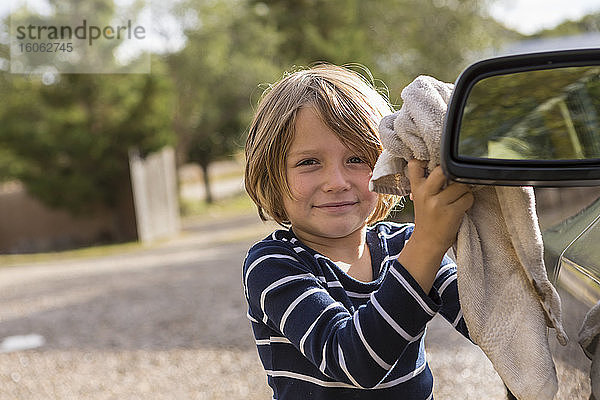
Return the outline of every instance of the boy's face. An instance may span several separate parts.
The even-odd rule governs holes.
[[[342,238],[356,232],[364,227],[367,219],[375,208],[378,198],[377,194],[369,191],[368,185],[372,172],[368,164],[357,154],[344,145],[333,132],[321,120],[312,107],[301,108],[297,116],[294,139],[291,144],[286,161],[286,170],[288,183],[294,198],[284,197],[284,207],[295,233],[302,239],[315,240],[319,238]]]

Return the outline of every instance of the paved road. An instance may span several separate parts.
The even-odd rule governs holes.
[[[254,215],[225,221],[188,221],[181,236],[170,242],[121,254],[82,260],[65,260],[21,266],[3,266],[0,270],[0,340],[5,346],[0,346],[0,399],[266,399],[271,398],[256,353],[245,313],[240,281],[242,260],[249,245],[267,234],[271,227],[260,224]],[[489,363],[477,349],[453,331],[445,322],[435,319],[428,330],[428,352],[436,379],[436,399],[504,399],[503,386]],[[11,346],[3,339],[16,336],[27,339],[38,348],[22,351],[1,352]]]

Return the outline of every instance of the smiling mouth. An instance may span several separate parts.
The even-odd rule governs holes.
[[[346,202],[336,202],[326,203],[315,206],[316,208],[329,211],[342,211],[348,209],[357,204],[359,203],[355,201],[348,201]]]

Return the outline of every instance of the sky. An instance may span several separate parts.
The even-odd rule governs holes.
[[[502,22],[507,26],[525,34],[530,34],[545,28],[552,28],[567,19],[576,20],[589,13],[600,11],[600,0],[496,0],[491,8],[490,12],[494,18]],[[0,0],[0,18],[10,12],[11,2],[18,4],[26,0]],[[44,4],[44,0],[27,0],[32,3],[40,2]]]
[[[490,13],[496,19],[502,22],[508,27],[516,30],[524,34],[531,34],[543,29],[552,28],[566,20],[577,20],[586,15],[591,13],[600,11],[600,0],[497,0],[491,8]]]

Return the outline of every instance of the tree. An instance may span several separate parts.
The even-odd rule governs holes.
[[[100,205],[116,210],[120,209],[124,201],[131,201],[125,192],[130,191],[128,151],[132,148],[139,149],[143,155],[176,141],[170,124],[173,107],[172,88],[161,59],[154,60],[153,74],[69,74],[21,75],[0,71],[0,87],[4,104],[0,112],[0,172],[7,178],[17,179],[24,183],[29,193],[51,207],[66,209],[75,214],[91,211]],[[117,12],[111,0],[67,4],[53,0],[48,3],[60,23],[80,24],[83,17],[93,15],[97,22],[108,21]],[[39,17],[22,10],[12,15],[15,20],[28,21]],[[100,56],[113,52],[109,45],[95,44]],[[6,54],[2,46],[0,56]]]
[[[198,20],[196,24],[185,31],[187,42],[184,49],[174,54],[168,55],[166,59],[175,83],[177,102],[174,118],[174,126],[179,142],[178,150],[180,162],[197,162],[203,170],[208,203],[212,201],[208,170],[211,162],[230,155],[241,146],[243,133],[251,120],[251,97],[261,82],[272,81],[281,69],[274,63],[278,41],[276,33],[261,16],[260,11],[250,7],[246,1],[227,0],[213,3],[185,4],[183,8],[189,19],[190,10],[194,10]]]
[[[336,64],[357,63],[369,64],[372,59],[372,55],[369,31],[371,28],[364,18],[375,2],[368,2],[357,0],[300,0],[296,1],[282,0],[253,0],[253,4],[264,9],[265,13],[274,24],[282,38],[278,52],[282,65],[288,67],[292,65],[307,65],[317,62],[328,62]]]
[[[75,74],[60,76],[59,81],[47,86],[35,77],[11,76],[11,87],[4,97],[6,99],[0,118],[0,145],[10,150],[12,155],[20,161],[21,168],[14,172],[14,178],[21,180],[30,193],[51,207],[65,208],[75,213],[87,211],[100,204],[110,207],[117,206],[123,181],[128,179],[128,150],[135,146],[145,153],[151,152],[175,141],[169,125],[169,114],[171,110],[168,80],[159,74],[145,75],[101,75]]]
[[[306,65],[319,61],[324,61],[340,64],[364,64],[374,76],[387,84],[394,101],[399,98],[401,89],[418,75],[427,74],[446,81],[454,81],[459,71],[485,49],[499,46],[503,38],[511,38],[515,34],[487,16],[487,5],[492,1],[470,0],[446,1],[442,0],[381,0],[374,2],[347,0],[301,0],[297,1],[281,0],[255,0],[254,4],[265,4],[283,38],[279,52],[285,65],[297,64]]]

